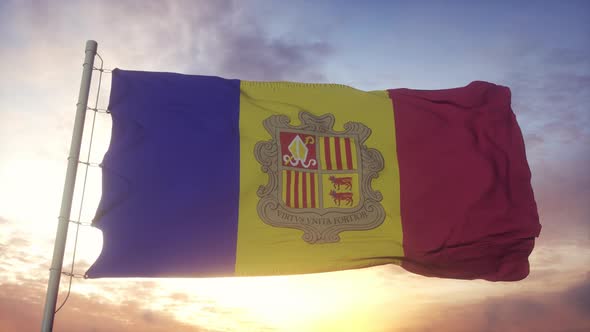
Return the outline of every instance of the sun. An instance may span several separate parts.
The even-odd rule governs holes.
[[[158,298],[166,299],[158,303],[154,303],[155,309],[174,308],[173,314],[181,321],[191,324],[200,325],[206,322],[206,326],[223,330],[231,322],[247,322],[254,332],[263,327],[283,331],[385,331],[385,325],[392,320],[401,319],[405,313],[403,303],[411,300],[409,294],[402,292],[383,292],[383,288],[379,286],[381,277],[376,268],[350,271],[291,276],[190,279],[167,279],[159,282]],[[169,295],[180,292],[186,296],[183,300],[170,300]],[[245,326],[241,326],[240,330],[249,331]]]

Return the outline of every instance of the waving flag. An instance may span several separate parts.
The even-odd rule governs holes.
[[[474,82],[463,88],[433,91],[401,89],[365,92],[344,85],[240,81],[215,77],[114,70],[109,108],[113,119],[111,143],[103,162],[103,195],[93,224],[104,232],[102,253],[86,274],[90,277],[185,277],[279,275],[334,271],[394,263],[421,275],[464,279],[519,280],[529,273],[528,258],[540,229],[522,136],[510,106],[510,89],[485,82]]]

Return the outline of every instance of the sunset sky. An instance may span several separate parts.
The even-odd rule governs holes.
[[[485,80],[512,88],[512,105],[524,135],[536,199],[543,228],[530,259],[532,272],[524,281],[504,283],[437,279],[414,275],[394,265],[352,271],[283,277],[196,279],[74,279],[69,300],[56,317],[55,331],[564,331],[589,331],[590,327],[590,1],[174,1],[119,0],[107,1],[37,1],[1,0],[0,5],[0,271],[0,332],[39,331],[63,186],[86,40],[95,39],[106,68],[175,72],[254,80],[279,80],[341,83],[365,90],[396,88],[438,89],[463,86],[474,80]],[[100,253],[101,232],[85,226],[80,228],[74,272],[82,274]],[[100,168],[90,168],[81,221],[90,222],[100,196]],[[90,162],[100,163],[110,138],[110,117],[98,114]],[[84,168],[80,168],[72,219],[78,218]],[[70,268],[76,228],[71,225],[64,267]],[[105,109],[111,77],[105,73],[98,106]],[[63,276],[59,304],[63,301],[69,280]],[[87,134],[81,156],[86,156],[89,138]]]

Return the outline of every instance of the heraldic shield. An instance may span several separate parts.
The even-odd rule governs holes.
[[[358,122],[349,122],[344,124],[344,131],[334,131],[335,117],[331,114],[315,116],[307,112],[299,112],[300,126],[290,126],[290,119],[284,115],[274,115],[264,120],[264,126],[273,139],[269,141],[263,141],[256,144],[254,153],[264,172],[269,174],[269,183],[259,187],[257,193],[260,199],[257,208],[258,215],[266,223],[272,226],[298,229],[303,231],[303,240],[311,244],[339,242],[339,232],[370,230],[382,224],[385,218],[385,211],[381,204],[382,194],[371,189],[371,182],[384,167],[384,161],[380,152],[375,149],[366,147],[365,142],[372,132],[368,127]]]

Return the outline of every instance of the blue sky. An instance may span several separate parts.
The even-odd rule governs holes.
[[[589,328],[590,196],[590,5],[588,1],[249,1],[8,1],[0,2],[0,72],[0,192],[0,330],[38,330],[71,133],[85,40],[95,39],[108,68],[167,71],[256,80],[282,80],[343,83],[365,90],[396,88],[436,89],[463,86],[474,80],[486,80],[511,87],[513,96],[512,105],[524,135],[543,230],[531,259],[531,275],[522,282],[510,284],[451,281],[417,277],[395,267],[286,279],[242,281],[74,281],[73,296],[56,323],[64,330],[78,330],[91,321],[116,331],[127,327],[113,316],[121,313],[135,322],[134,328],[149,331],[232,331],[238,326],[245,330],[319,330],[323,326],[357,327],[369,331],[428,331],[428,321],[444,330],[457,331],[527,329],[543,331]],[[76,266],[82,271],[98,254],[100,234],[84,229]],[[93,161],[100,161],[109,139],[110,119],[100,118]],[[100,172],[91,171],[90,195],[82,218],[90,217],[99,195]],[[308,305],[289,307],[299,319],[297,324],[276,308],[290,305],[279,297],[292,297]],[[350,290],[350,279],[362,286],[347,298],[339,294]],[[104,108],[109,85],[107,76],[101,101]],[[87,316],[88,309],[105,313],[101,316]],[[393,316],[389,308],[399,308]]]

